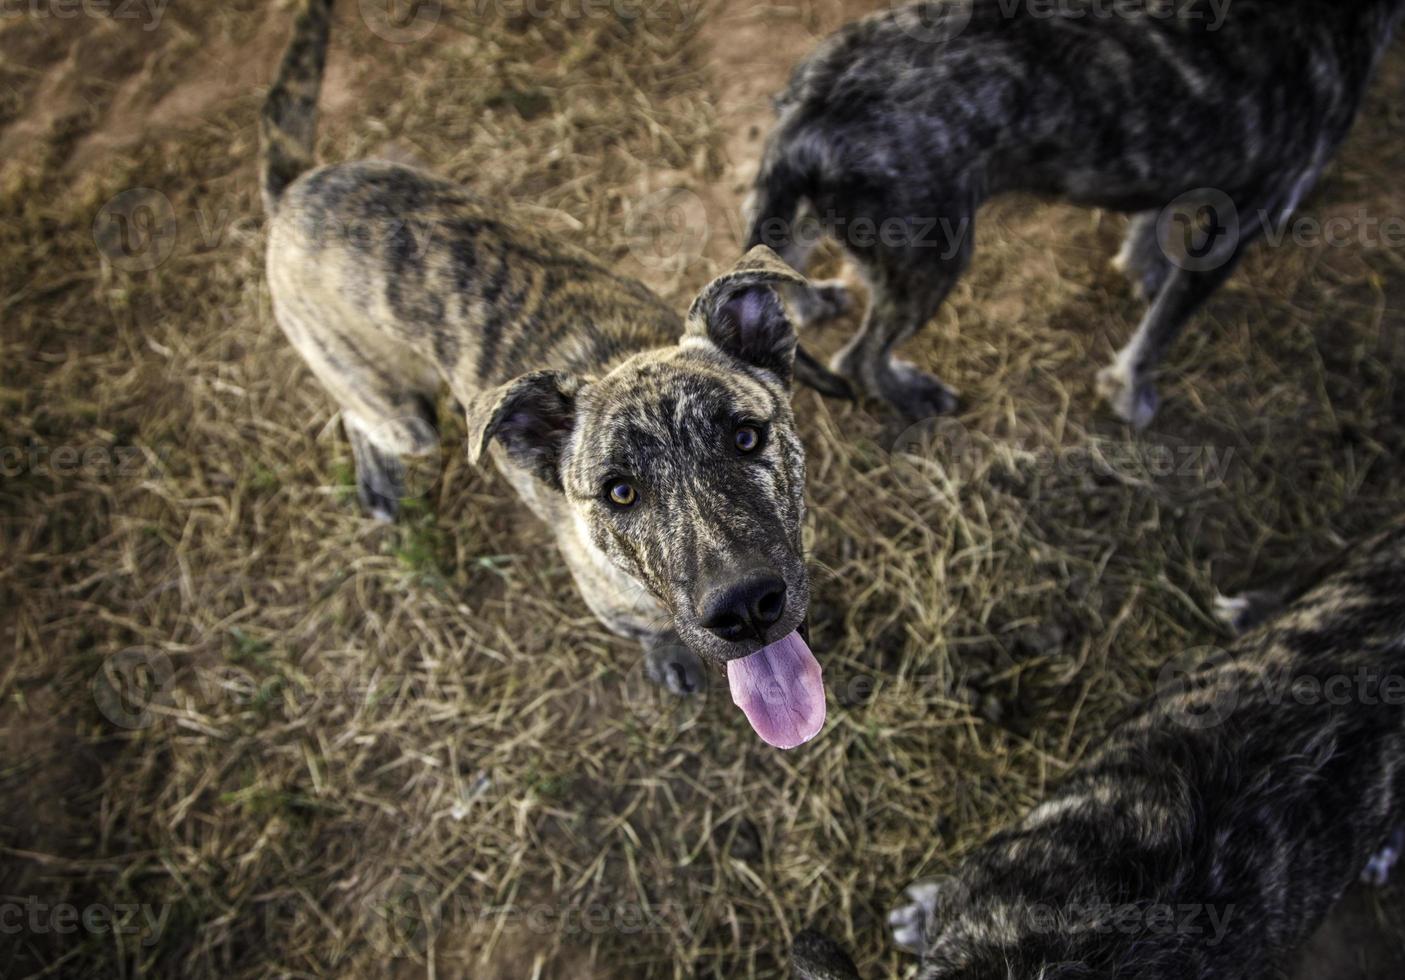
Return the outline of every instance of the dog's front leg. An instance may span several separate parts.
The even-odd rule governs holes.
[[[703,665],[697,655],[681,642],[675,634],[669,633],[647,637],[643,641],[646,674],[652,680],[679,697],[689,697],[704,690],[706,680]]]

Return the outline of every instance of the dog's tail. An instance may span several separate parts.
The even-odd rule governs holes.
[[[276,78],[268,93],[261,113],[260,132],[261,147],[260,168],[261,190],[266,210],[273,215],[287,186],[314,164],[318,96],[324,71],[333,0],[307,0],[296,22]]]

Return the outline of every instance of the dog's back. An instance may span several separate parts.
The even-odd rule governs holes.
[[[1251,242],[1294,212],[1348,133],[1371,76],[1405,9],[1405,0],[1250,0],[1131,4],[1084,0],[1037,4],[1011,0],[938,0],[900,6],[843,29],[800,66],[778,104],[779,120],[768,139],[748,210],[748,244],[767,244],[802,271],[813,240],[811,216],[843,245],[870,287],[870,304],[861,330],[830,360],[830,371],[809,370],[804,379],[829,391],[848,387],[883,400],[912,421],[951,411],[959,399],[937,378],[896,357],[895,350],[934,317],[972,261],[977,211],[990,196],[1019,190],[1136,214],[1118,264],[1150,306],[1132,339],[1098,378],[1099,389],[1122,419],[1144,428],[1160,406],[1151,375],[1176,336],[1229,276]],[[801,318],[818,321],[830,305],[801,297]]]
[[[1402,5],[1383,0],[1237,0],[1223,9],[1209,3],[1173,4],[1160,16],[1151,4],[1128,5],[1114,14],[1109,5],[1074,0],[1042,15],[1036,5],[997,0],[946,1],[906,5],[846,26],[797,67],[778,103],[779,121],[770,141],[764,168],[786,172],[801,197],[817,196],[823,214],[826,193],[853,194],[854,181],[909,183],[916,192],[932,193],[931,180],[980,180],[983,196],[1014,188],[1130,210],[1162,207],[1179,191],[1204,186],[1232,189],[1251,182],[1275,183],[1280,169],[1326,156],[1348,130],[1359,98]],[[1376,16],[1380,27],[1361,29]]]
[[[960,882],[978,904],[937,913],[926,976],[980,976],[956,965],[999,959],[1024,964],[1035,977],[1042,966],[1075,961],[1101,975],[1147,978],[1259,977],[1300,946],[1405,815],[1405,530],[1397,529],[1363,549],[1362,555],[1224,656],[1181,678],[1169,675],[1163,691],[1115,730],[1105,748],[1016,829],[993,839],[963,871]],[[987,922],[998,909],[1024,924],[1005,936],[992,935]],[[1029,913],[1044,908],[1070,927],[1052,930]],[[1119,932],[1119,918],[1131,915],[1130,932]]]

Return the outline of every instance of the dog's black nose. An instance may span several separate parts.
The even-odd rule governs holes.
[[[774,573],[764,572],[749,574],[734,582],[711,590],[706,594],[700,608],[702,626],[724,640],[734,641],[753,636],[764,643],[767,629],[778,621],[784,613],[786,605],[786,583]]]

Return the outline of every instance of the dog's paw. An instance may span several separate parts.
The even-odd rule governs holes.
[[[1214,599],[1214,617],[1236,635],[1245,632],[1250,626],[1252,616],[1253,602],[1247,594],[1232,596],[1217,594]]]
[[[660,685],[676,696],[687,697],[697,694],[704,689],[706,681],[703,664],[696,654],[680,643],[673,642],[653,647],[646,652],[645,671],[650,680]]]
[[[1386,845],[1369,860],[1361,875],[1361,881],[1368,885],[1380,888],[1388,884],[1392,873],[1405,851],[1405,827],[1395,831]]]
[[[1140,431],[1148,427],[1155,417],[1160,405],[1159,395],[1151,382],[1133,374],[1120,363],[1115,363],[1099,372],[1097,379],[1097,393],[1107,402],[1117,416]]]
[[[368,480],[358,478],[357,485],[358,498],[365,513],[378,522],[393,523],[399,515],[401,493],[398,487],[385,483],[374,483]]]
[[[946,882],[939,879],[923,879],[909,886],[904,893],[908,902],[892,910],[888,917],[894,944],[905,951],[917,955],[922,955],[928,947],[927,926],[935,916]]]
[[[905,420],[914,422],[955,413],[960,405],[959,397],[935,377],[905,362],[893,361],[882,398],[892,405]]]
[[[1217,594],[1214,600],[1214,617],[1238,636],[1259,626],[1281,609],[1283,605],[1283,597],[1275,592],[1253,591],[1231,596]]]

